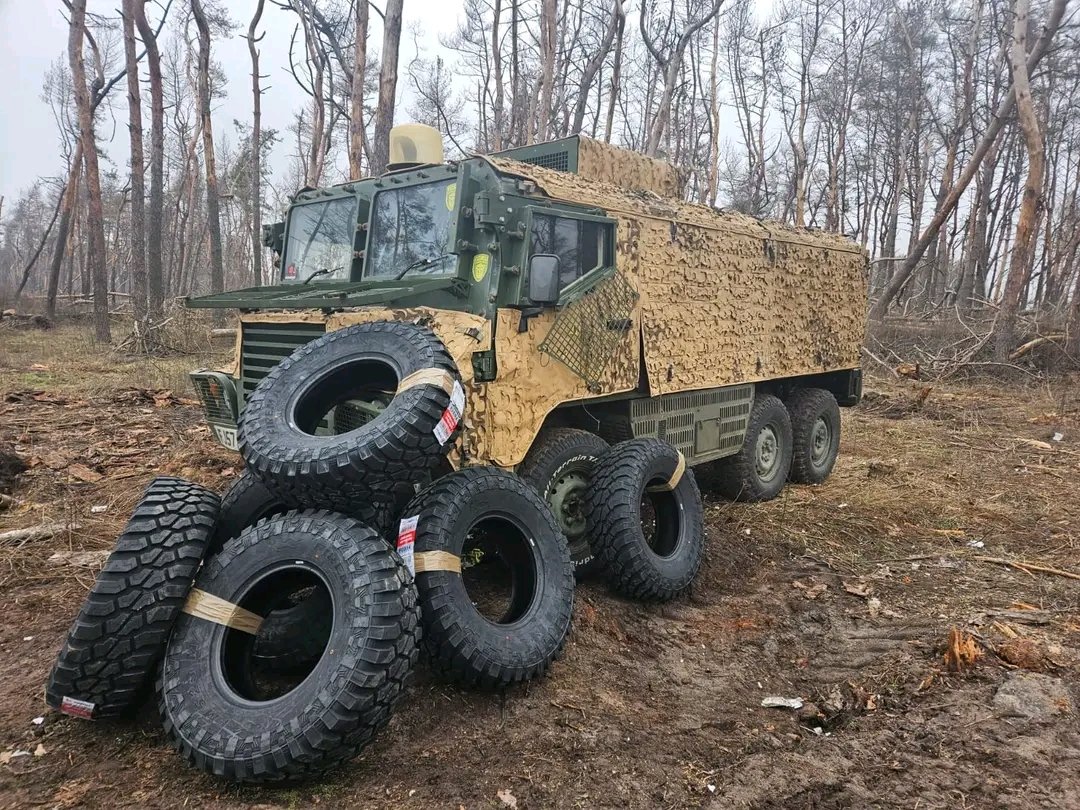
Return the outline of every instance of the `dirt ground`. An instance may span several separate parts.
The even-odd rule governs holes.
[[[827,485],[791,488],[769,505],[733,505],[707,495],[708,542],[703,569],[690,595],[662,607],[617,599],[598,581],[579,586],[572,640],[546,679],[499,696],[462,692],[436,682],[422,669],[405,704],[373,747],[347,767],[316,783],[285,789],[239,788],[190,770],[166,744],[151,705],[132,723],[85,723],[49,713],[42,700],[43,681],[103,555],[71,553],[108,550],[143,486],[157,473],[185,475],[223,491],[239,470],[239,459],[213,443],[181,379],[200,358],[173,358],[147,365],[71,347],[42,354],[42,343],[0,333],[0,447],[12,447],[29,468],[20,474],[0,463],[0,488],[20,501],[0,515],[0,531],[54,521],[71,527],[53,538],[0,546],[0,807],[202,807],[541,808],[554,807],[705,808],[1080,808],[1080,417],[1080,379],[1025,384],[955,383],[936,385],[871,378],[864,406],[845,412],[841,459]],[[762,707],[767,697],[800,698],[801,710]]]

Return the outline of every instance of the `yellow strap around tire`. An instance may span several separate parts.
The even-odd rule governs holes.
[[[241,607],[202,590],[193,588],[181,612],[254,635],[258,634],[263,618]]]
[[[428,552],[419,552],[414,555],[415,573],[438,571],[461,572],[461,561],[459,557],[448,552],[440,551],[432,551]]]
[[[401,380],[397,389],[397,394],[415,386],[427,384],[436,386],[450,395],[453,391],[455,379],[453,375],[447,370],[432,368],[428,368],[410,374]]]
[[[685,462],[685,458],[680,451],[678,454],[678,461],[674,471],[666,483],[647,487],[646,492],[654,492],[673,491],[678,485],[685,471],[686,466]]]

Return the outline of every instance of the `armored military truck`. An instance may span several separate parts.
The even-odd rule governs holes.
[[[190,307],[238,309],[239,325],[234,362],[226,369],[197,371],[191,376],[217,441],[236,450],[238,418],[261,381],[293,351],[322,335],[354,325],[391,321],[426,325],[439,339],[460,372],[459,402],[446,431],[457,429],[448,466],[491,465],[515,471],[547,498],[579,564],[590,562],[583,495],[593,460],[612,442],[651,436],[674,446],[688,465],[708,464],[710,485],[733,498],[756,501],[775,497],[787,481],[818,484],[831,472],[840,441],[839,407],[855,405],[861,396],[860,348],[865,326],[867,258],[863,249],[838,235],[786,226],[681,200],[678,174],[670,164],[580,136],[446,162],[435,130],[407,124],[393,131],[390,170],[381,175],[296,194],[284,222],[267,228],[264,241],[274,250],[277,284],[192,299]],[[382,414],[401,381],[367,366],[371,386],[341,385],[338,399],[325,399],[311,429],[331,434],[343,434]]]

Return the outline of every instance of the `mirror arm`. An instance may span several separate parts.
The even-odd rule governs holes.
[[[520,310],[520,317],[517,331],[519,334],[528,332],[529,319],[537,316],[543,313],[544,307],[527,307]]]

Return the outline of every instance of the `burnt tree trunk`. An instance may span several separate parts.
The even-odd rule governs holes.
[[[164,295],[163,260],[164,153],[165,149],[163,81],[160,52],[157,42],[157,34],[150,26],[145,14],[145,0],[136,0],[134,7],[135,22],[146,51],[151,104],[150,167],[150,185],[148,203],[146,210],[147,283],[148,315],[151,320],[160,320],[163,315]]]
[[[145,190],[142,112],[135,35],[135,21],[136,8],[143,0],[123,0],[123,33],[128,96],[130,150],[131,205],[130,222],[131,255],[130,260],[134,316],[135,350],[145,350],[149,327],[148,323],[145,224]]]
[[[399,49],[402,23],[403,0],[387,0],[384,17],[384,31],[382,51],[382,60],[379,78],[379,91],[370,164],[372,175],[385,172],[389,159],[389,138],[394,119],[398,70]]]

